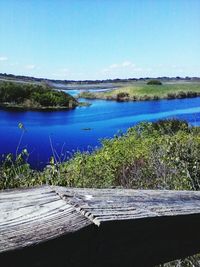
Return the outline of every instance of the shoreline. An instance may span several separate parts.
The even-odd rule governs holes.
[[[108,97],[102,96],[104,97],[98,96],[89,96],[79,95],[79,98],[82,98],[90,100],[102,100],[109,101],[124,102],[128,102],[145,101],[152,101],[167,100],[182,99],[186,99],[186,98],[190,99],[191,98],[195,98],[200,97],[200,93],[198,93],[198,94],[190,96],[180,96],[162,97],[155,96],[153,97],[149,96],[137,97],[133,97],[129,98],[125,97],[123,98],[117,99],[117,97],[113,97],[107,96]],[[92,94],[94,94],[93,92]]]
[[[91,105],[91,103],[85,102],[78,102],[78,105],[76,106],[71,107],[59,106],[48,106],[44,107],[40,106],[35,106],[30,107],[23,105],[14,104],[6,103],[0,103],[0,109],[7,110],[12,110],[31,111],[59,111],[64,110],[69,111],[75,109],[77,107],[86,107]]]
[[[21,110],[30,111],[28,110],[33,111],[46,111],[67,110],[71,110],[76,108],[74,107],[70,107],[72,108],[60,106],[55,106],[39,107],[27,107],[27,106],[10,104],[0,103],[0,109],[13,110]]]

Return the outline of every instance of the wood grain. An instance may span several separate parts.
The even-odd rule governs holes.
[[[194,214],[200,214],[200,192],[196,191],[181,191],[159,190],[139,190],[117,189],[70,189],[59,187],[55,189],[61,197],[66,200],[85,216],[98,225],[106,221],[125,220],[129,220],[152,217],[185,215]]]
[[[197,230],[200,222],[200,192],[184,191],[108,189],[82,189],[51,186],[43,186],[32,188],[0,191],[0,259],[19,261],[19,266],[26,266],[26,257],[32,257],[32,266],[57,266],[58,258],[53,253],[55,244],[51,242],[56,240],[56,247],[59,247],[59,266],[83,266],[84,259],[88,266],[123,266],[126,256],[126,266],[131,266],[133,261],[137,262],[137,266],[150,266],[181,256],[185,256],[200,250],[200,237]],[[25,251],[22,257],[20,253],[9,255],[19,250]],[[152,252],[145,257],[141,256],[147,251]],[[82,263],[78,258],[82,257]],[[37,254],[39,259],[35,260]],[[123,257],[123,262],[119,263]],[[49,244],[43,246],[40,244]],[[89,265],[89,257],[91,260]],[[64,264],[65,260],[68,264]]]
[[[92,223],[83,216],[75,211],[72,205],[68,204],[62,199],[58,195],[55,190],[47,186],[28,189],[11,190],[0,193],[0,252],[33,245],[68,233],[74,232]]]

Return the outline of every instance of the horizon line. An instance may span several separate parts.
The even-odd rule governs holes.
[[[117,78],[99,79],[92,79],[76,80],[68,79],[70,80],[64,79],[54,79],[43,77],[38,77],[23,75],[8,73],[0,73],[0,76],[13,76],[19,78],[28,78],[38,80],[47,80],[52,81],[69,82],[98,82],[109,81],[113,81],[120,80],[118,81],[135,80],[153,79],[191,79],[200,79],[200,77],[198,76],[186,76],[182,77],[177,75],[178,76],[165,76],[147,77],[143,77],[137,78],[133,77],[125,78]]]

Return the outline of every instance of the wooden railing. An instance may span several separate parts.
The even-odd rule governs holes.
[[[135,190],[117,189],[79,189],[44,186],[34,188],[9,190],[0,192],[0,266],[59,266],[76,266],[98,267],[127,266],[143,266],[147,267],[197,253],[200,249],[200,192],[188,191]]]

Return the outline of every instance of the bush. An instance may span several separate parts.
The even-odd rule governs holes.
[[[147,85],[162,85],[162,83],[158,80],[151,80],[147,82]]]
[[[176,94],[174,93],[168,93],[167,95],[167,99],[175,99],[176,98]]]
[[[181,92],[177,92],[176,97],[181,99],[182,98],[186,98],[187,97],[187,93],[183,91],[179,91]]]
[[[121,92],[119,93],[118,93],[116,97],[117,101],[122,101],[128,98],[129,98],[129,94],[125,92]]]
[[[179,131],[183,131],[187,133],[191,130],[190,129],[187,121],[175,119],[167,119],[165,120],[158,120],[158,121],[153,123],[152,126],[152,128],[161,134],[173,135]]]
[[[198,96],[200,94],[196,92],[189,91],[188,93],[187,91],[187,96],[188,98],[192,98]]]

